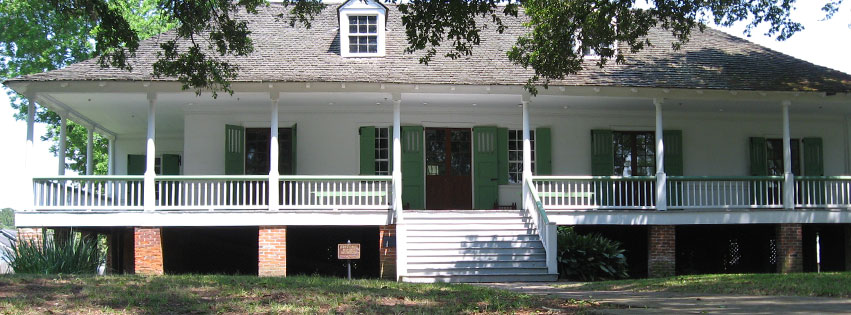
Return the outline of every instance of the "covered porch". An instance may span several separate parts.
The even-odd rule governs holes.
[[[471,204],[450,209],[491,209],[513,204],[515,208],[534,209],[529,202],[538,202],[545,211],[605,211],[704,210],[749,211],[772,209],[846,209],[851,203],[851,178],[842,175],[848,174],[848,96],[813,93],[598,87],[553,87],[532,98],[518,86],[476,86],[340,83],[237,83],[234,95],[196,95],[165,82],[44,82],[29,87],[32,110],[37,102],[59,113],[63,121],[71,118],[110,139],[109,175],[64,175],[64,164],[57,169],[58,176],[33,178],[32,212],[105,212],[342,211],[386,211],[391,222],[407,209],[430,209],[428,179],[433,170],[427,133],[429,129],[466,129],[470,155],[466,158]],[[718,136],[702,133],[729,125],[701,129],[693,124],[703,115],[715,120],[757,118],[752,132],[743,127],[742,136],[721,129]],[[649,135],[642,154],[613,152],[613,134],[628,134],[636,130]],[[749,136],[750,164],[727,162],[743,148],[722,144],[727,138]],[[517,144],[506,152],[483,153],[488,142]],[[249,148],[248,129],[265,134]],[[773,151],[763,149],[773,136],[778,136]],[[262,155],[261,164],[250,165],[251,154]],[[800,129],[791,128],[790,117],[798,116]],[[364,138],[362,132],[368,126],[377,136]],[[720,154],[717,166],[704,155]],[[820,117],[830,117],[829,123],[819,125]],[[492,157],[496,168],[482,162]],[[354,138],[349,129],[358,130],[359,138]],[[502,129],[514,136],[505,140]],[[672,123],[663,123],[663,117],[671,117]],[[91,94],[107,87],[110,92]]]

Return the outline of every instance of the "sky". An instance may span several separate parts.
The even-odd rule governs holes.
[[[792,14],[793,19],[804,24],[805,29],[786,41],[780,42],[768,37],[763,36],[764,31],[756,30],[746,39],[780,52],[823,66],[851,74],[851,27],[851,4],[846,3],[831,20],[821,21],[824,15],[820,8],[822,1],[802,1],[797,2],[798,7]],[[26,144],[26,121],[16,121],[13,117],[14,112],[5,93],[0,93],[0,143],[0,147],[5,148],[5,154],[0,154],[0,173],[3,177],[0,181],[0,208],[19,208],[26,203],[26,193],[28,189],[28,175],[24,167],[24,155]],[[35,125],[35,146],[31,160],[33,176],[53,176],[57,174],[58,160],[49,150],[50,143],[40,141],[39,137],[45,133],[46,127],[40,123]],[[730,28],[719,28],[729,34],[745,38],[742,34],[745,25],[736,25]]]

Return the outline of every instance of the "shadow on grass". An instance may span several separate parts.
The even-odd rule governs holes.
[[[754,295],[779,295],[802,296],[841,297],[851,297],[851,272],[831,272],[827,273],[766,274],[726,274],[692,275],[663,278],[658,278],[593,282],[565,285],[582,290],[611,290],[704,293]]]
[[[413,284],[376,280],[360,280],[348,281],[343,279],[303,276],[283,278],[261,278],[250,276],[187,275],[150,277],[133,276],[81,277],[56,276],[44,277],[18,275],[0,278],[0,288],[7,293],[0,300],[8,300],[0,307],[0,311],[13,313],[35,309],[45,311],[72,312],[119,311],[147,314],[174,313],[250,313],[267,312],[305,313],[328,312],[363,313],[452,313],[475,312],[509,312],[539,309],[548,302],[541,298],[505,291],[467,285],[429,284]]]

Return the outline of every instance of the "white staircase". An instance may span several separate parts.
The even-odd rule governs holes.
[[[400,276],[403,282],[480,282],[555,281],[558,275],[548,273],[545,250],[531,218],[522,215],[520,210],[438,210],[433,211],[406,211],[404,221],[406,232],[407,273]]]

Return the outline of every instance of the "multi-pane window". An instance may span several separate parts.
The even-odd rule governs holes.
[[[375,175],[389,175],[390,173],[389,164],[390,158],[389,145],[390,141],[389,136],[389,127],[374,127],[375,155]]]
[[[614,174],[617,176],[652,176],[655,172],[655,136],[653,132],[617,132],[613,132],[614,146]]]
[[[508,179],[509,183],[517,184],[522,182],[523,164],[523,134],[522,130],[508,130]],[[532,158],[532,172],[535,173],[535,132],[530,129],[531,154]]]
[[[378,18],[376,15],[353,15],[348,17],[349,19],[349,53],[378,53],[378,26],[377,22]]]
[[[767,161],[768,175],[773,176],[784,176],[784,156],[783,158],[784,151],[782,139],[766,139]],[[792,161],[792,165],[791,170],[794,175],[801,175],[800,160],[800,139],[791,139],[790,143],[791,147]]]

